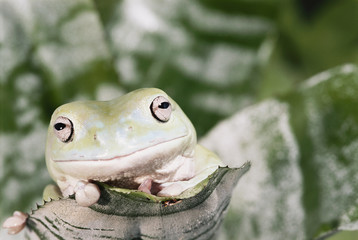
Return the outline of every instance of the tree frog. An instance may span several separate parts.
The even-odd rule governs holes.
[[[46,149],[46,165],[51,176],[61,191],[64,198],[74,194],[78,204],[85,207],[90,206],[98,201],[100,197],[100,191],[95,182],[102,182],[114,186],[131,189],[137,189],[146,193],[161,196],[176,196],[205,179],[219,167],[223,165],[219,158],[212,152],[197,144],[196,133],[193,125],[174,100],[169,97],[164,91],[155,88],[137,89],[127,94],[109,101],[84,101],[68,103],[59,107],[54,111],[48,129]],[[27,215],[16,211],[13,216],[6,221],[3,226],[9,229],[9,233],[16,233],[24,227]]]
[[[63,105],[56,109],[52,116],[48,131],[46,150],[46,162],[50,175],[58,185],[64,197],[75,194],[75,198],[80,206],[89,206],[97,202],[100,196],[100,191],[95,182],[101,182],[124,188],[135,189],[160,196],[176,196],[203,180],[216,170],[222,164],[219,158],[213,153],[197,144],[196,133],[193,125],[174,100],[169,97],[164,91],[154,88],[147,88],[134,91],[110,101],[90,101],[74,102]]]

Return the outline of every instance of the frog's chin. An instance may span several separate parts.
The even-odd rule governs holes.
[[[139,149],[130,153],[102,159],[74,160],[53,160],[56,167],[48,170],[58,177],[54,177],[58,179],[59,176],[69,176],[81,180],[92,180],[107,181],[121,179],[136,179],[141,176],[149,176],[158,170],[163,169],[174,160],[182,157],[189,158],[193,158],[196,143],[190,136],[185,135],[168,140],[160,142],[144,148]]]

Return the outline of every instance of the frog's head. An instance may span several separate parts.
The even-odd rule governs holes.
[[[51,175],[55,180],[69,176],[80,179],[93,179],[101,181],[113,180],[118,172],[124,173],[137,168],[139,172],[159,168],[178,156],[189,157],[193,156],[196,143],[196,134],[192,124],[177,104],[162,90],[150,88],[137,90],[110,101],[88,101],[68,103],[57,108],[53,114],[48,131],[46,151],[46,162]]]

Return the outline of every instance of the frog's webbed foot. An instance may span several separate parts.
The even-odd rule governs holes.
[[[15,211],[12,217],[7,218],[5,222],[4,222],[2,226],[7,229],[8,229],[8,234],[16,234],[20,232],[25,227],[28,216],[27,214],[19,211]]]
[[[162,197],[171,197],[180,195],[182,192],[186,190],[185,185],[187,181],[169,182],[160,184],[155,182],[151,179],[146,179],[146,180],[142,182],[138,188],[138,190],[146,193],[156,195]]]
[[[160,184],[160,190],[157,195],[160,196],[169,196],[171,197],[180,195],[182,193],[188,189],[192,188],[198,184],[203,181],[214,172],[218,169],[219,165],[218,164],[214,164],[207,167],[200,172],[192,178],[191,178],[187,180],[172,182],[168,182]]]
[[[162,189],[161,184],[155,182],[151,179],[150,178],[143,181],[138,188],[138,190],[144,192],[148,194],[157,195],[157,193],[161,191]]]
[[[185,189],[184,185],[183,187],[183,182],[176,182],[172,183],[166,184],[161,184],[160,186],[161,190],[157,193],[157,196],[169,196],[171,197],[180,195]]]
[[[76,186],[74,190],[75,192],[75,198],[77,203],[82,206],[87,207],[92,205],[98,201],[100,197],[100,191],[99,187],[95,184],[82,181],[79,181]]]

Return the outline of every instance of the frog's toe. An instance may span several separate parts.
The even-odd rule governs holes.
[[[151,179],[147,179],[143,182],[142,182],[138,188],[138,190],[146,193],[151,194],[152,182],[152,180]]]
[[[161,187],[162,188],[157,194],[157,196],[177,196],[181,194],[185,189],[182,185],[182,184],[178,182],[179,183],[173,183],[166,185],[168,184],[162,184]]]
[[[100,191],[99,187],[95,184],[91,183],[86,183],[80,182],[78,185],[77,190],[75,196],[76,202],[81,206],[87,207],[92,205],[98,201],[100,197]]]
[[[18,233],[25,227],[28,216],[27,214],[19,211],[15,211],[12,217],[10,217],[2,224],[3,228],[4,228],[8,229],[8,234],[16,234]]]

